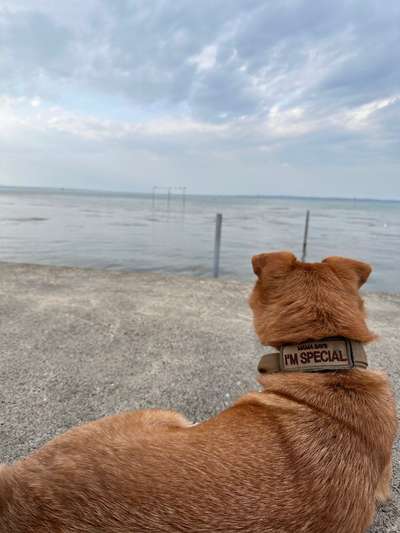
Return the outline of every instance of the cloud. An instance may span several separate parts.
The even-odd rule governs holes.
[[[377,159],[390,177],[398,159],[400,72],[397,66],[397,51],[400,47],[400,4],[395,0],[379,5],[373,0],[307,2],[303,0],[190,1],[138,0],[96,0],[61,2],[46,0],[3,0],[0,10],[0,136],[7,175],[2,180],[24,179],[13,155],[16,151],[40,154],[43,165],[47,165],[49,146],[54,151],[49,164],[61,182],[67,179],[62,160],[75,151],[90,160],[90,179],[95,186],[95,173],[118,164],[118,158],[142,162],[147,158],[166,182],[178,174],[180,180],[188,179],[189,157],[203,161],[211,175],[198,189],[230,190],[229,176],[240,171],[254,173],[252,191],[266,190],[264,168],[270,168],[283,178],[289,193],[294,173],[306,176],[311,168],[322,176],[332,176],[346,165],[349,176],[354,166],[361,186],[374,172]],[[95,165],[93,153],[108,154],[108,164]],[[129,183],[129,172],[120,172],[121,184]],[[83,181],[88,175],[83,166],[75,169]],[[109,189],[117,185],[110,178]]]

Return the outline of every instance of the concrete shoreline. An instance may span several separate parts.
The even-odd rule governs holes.
[[[8,462],[25,455],[53,436],[79,423],[123,410],[150,407],[173,408],[195,421],[209,417],[229,405],[243,393],[256,388],[256,366],[263,349],[255,341],[247,299],[252,285],[232,280],[216,280],[142,273],[113,272],[83,269],[0,263],[0,461]],[[399,403],[400,400],[400,295],[365,293],[371,328],[380,334],[380,339],[368,348],[371,366],[385,370],[390,376]],[[381,509],[371,533],[400,531],[400,493],[399,446],[397,442],[394,459],[393,501]]]

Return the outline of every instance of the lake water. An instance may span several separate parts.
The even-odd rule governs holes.
[[[6,261],[75,266],[134,271],[151,271],[198,276],[211,276],[216,212],[221,212],[223,216],[221,260],[221,276],[247,280],[254,279],[249,258],[256,253],[275,250],[288,249],[301,256],[306,209],[311,210],[307,255],[307,260],[318,261],[329,255],[341,255],[368,261],[374,266],[374,272],[367,286],[369,290],[398,292],[400,288],[400,203],[379,201],[249,197],[187,196],[184,204],[181,195],[171,195],[169,203],[166,195],[147,195],[40,189],[0,188],[0,261]]]

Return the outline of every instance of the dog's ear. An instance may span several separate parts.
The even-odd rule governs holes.
[[[282,252],[262,253],[252,257],[252,264],[254,273],[260,278],[262,274],[278,274],[286,272],[293,266],[296,261],[296,257],[290,252],[284,251]]]
[[[367,263],[351,259],[336,256],[326,258],[321,262],[327,263],[334,271],[340,277],[353,281],[355,279],[359,288],[366,282],[372,270],[371,266]]]

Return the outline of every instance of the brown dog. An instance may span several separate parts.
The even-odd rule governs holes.
[[[370,267],[361,262],[335,257],[313,264],[301,263],[289,252],[255,255],[253,266],[258,279],[250,299],[257,334],[263,344],[281,348],[282,365],[287,364],[286,372],[263,373],[260,380],[265,390],[244,396],[232,407],[206,422],[193,426],[181,415],[169,411],[147,410],[116,415],[68,431],[25,459],[0,469],[0,533],[36,533],[230,532],[362,533],[373,520],[376,504],[389,496],[391,450],[396,430],[395,406],[387,378],[381,373],[360,368],[342,369],[350,361],[346,346],[358,346],[342,339],[332,346],[329,337],[336,336],[364,343],[374,338],[366,326],[362,301],[357,290],[368,278]],[[292,343],[303,343],[298,354],[293,349]],[[293,365],[304,364],[303,372],[294,371]],[[333,365],[335,371],[326,371],[325,365]],[[308,372],[314,364],[320,372]]]

